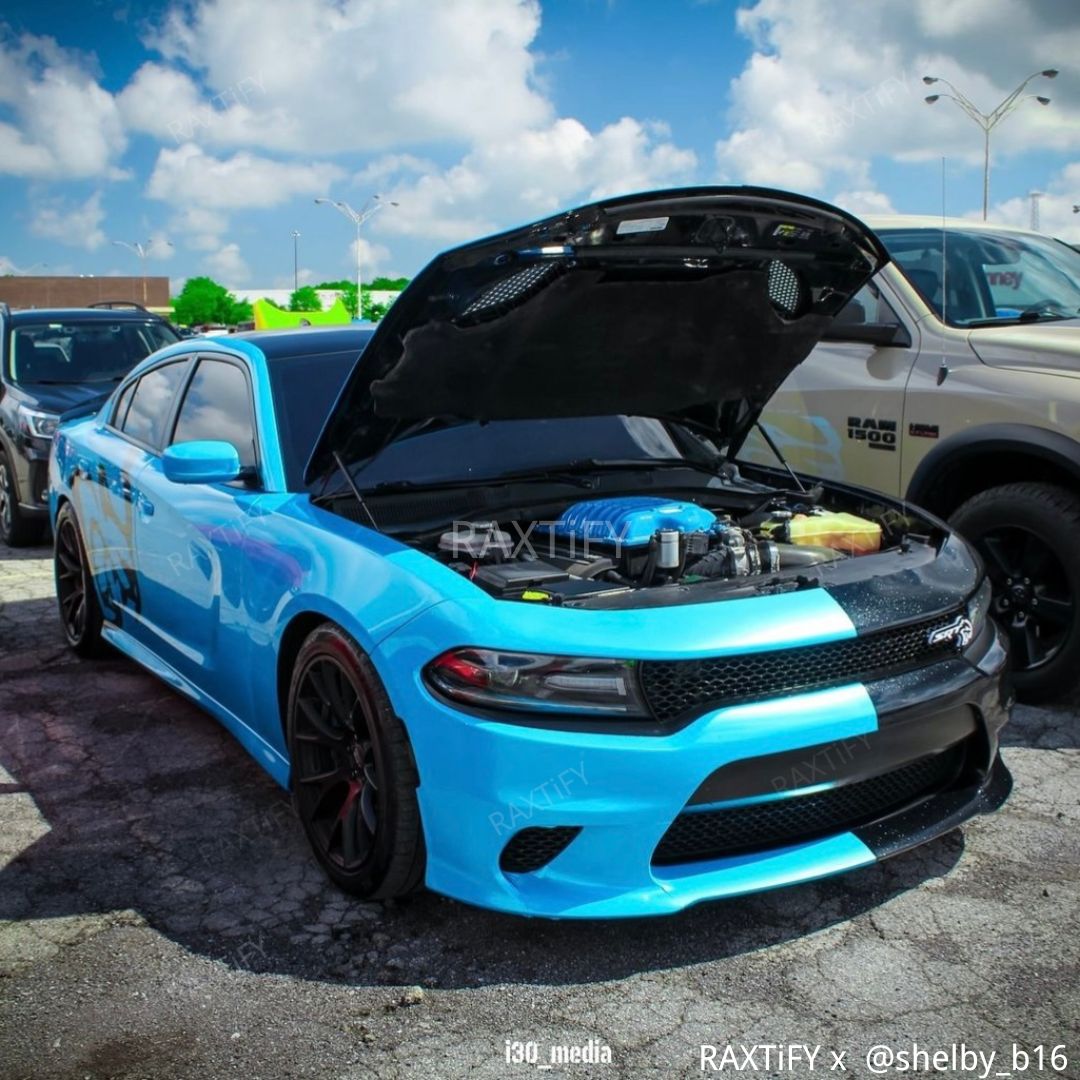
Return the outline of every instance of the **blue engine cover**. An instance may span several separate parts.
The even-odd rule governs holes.
[[[644,496],[630,496],[581,502],[570,506],[553,526],[554,535],[562,537],[631,546],[647,544],[657,530],[676,530],[680,532],[709,531],[718,520],[710,510],[691,503]]]

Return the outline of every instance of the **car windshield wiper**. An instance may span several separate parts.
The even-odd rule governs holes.
[[[717,472],[705,464],[686,459],[657,458],[653,459],[579,459],[565,463],[534,467],[478,477],[449,478],[444,480],[422,481],[401,480],[381,482],[366,490],[378,494],[438,489],[483,486],[516,481],[542,481],[559,482],[585,488],[594,487],[591,478],[605,471],[643,471],[658,468],[685,468],[715,476]]]

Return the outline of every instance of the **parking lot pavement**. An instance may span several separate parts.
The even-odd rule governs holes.
[[[48,549],[19,553],[0,548],[0,1069],[2,1077],[509,1077],[534,1074],[533,1064],[507,1064],[507,1040],[536,1043],[539,1064],[549,1063],[551,1046],[611,1047],[612,1064],[558,1065],[553,1073],[572,1076],[661,1077],[701,1075],[701,1046],[745,1045],[798,1043],[821,1047],[815,1067],[736,1049],[743,1076],[820,1076],[840,1051],[850,1076],[871,1076],[864,1055],[874,1045],[997,1052],[993,1072],[1013,1069],[1012,1044],[1067,1046],[1068,1066],[1013,1075],[1080,1077],[1080,721],[1075,706],[1018,710],[1004,752],[1017,784],[1006,809],[920,850],[841,878],[735,901],[707,904],[670,919],[586,924],[531,921],[486,913],[426,893],[399,904],[357,904],[328,885],[309,857],[287,799],[215,722],[121,657],[82,663],[64,650],[55,621]],[[976,1071],[939,1071],[938,1076],[980,1076]]]

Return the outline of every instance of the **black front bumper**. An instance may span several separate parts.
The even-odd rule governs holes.
[[[878,729],[867,734],[723,766],[706,778],[664,835],[653,856],[654,865],[680,864],[766,850],[851,831],[881,859],[905,850],[951,830],[973,815],[997,809],[1009,795],[1012,780],[998,753],[999,732],[1008,719],[1012,696],[1006,673],[1006,654],[997,631],[990,625],[966,653],[903,675],[870,683],[866,687],[878,713]]]

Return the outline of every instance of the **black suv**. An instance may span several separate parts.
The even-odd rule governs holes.
[[[42,537],[47,520],[47,469],[50,444],[61,414],[107,394],[134,365],[151,352],[180,340],[171,323],[137,305],[105,303],[88,308],[11,310],[0,302],[0,540],[14,547],[37,543]]]

